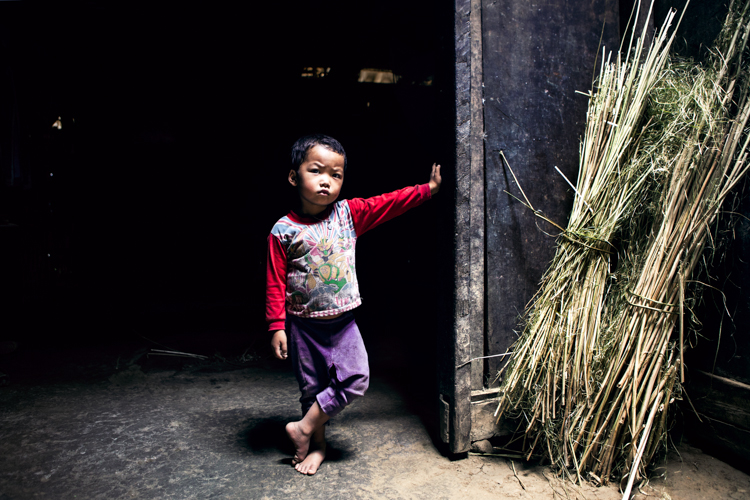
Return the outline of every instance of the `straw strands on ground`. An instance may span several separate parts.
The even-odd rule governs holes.
[[[561,233],[554,258],[524,318],[524,328],[504,375],[498,417],[507,414],[521,418],[527,456],[541,455],[579,481],[585,478],[604,484],[613,476],[627,478],[624,498],[628,498],[633,484],[666,440],[668,406],[680,396],[685,318],[699,288],[695,279],[721,205],[746,172],[750,105],[742,63],[750,29],[747,0],[733,2],[711,61],[704,66],[672,60],[669,55],[674,34],[667,35],[676,13],[671,12],[646,51],[642,37],[629,45],[623,56],[603,60],[590,98],[573,208],[567,228]],[[534,209],[524,193],[524,204]]]

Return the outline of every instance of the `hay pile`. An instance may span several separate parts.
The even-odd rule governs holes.
[[[744,56],[750,31],[749,0],[734,0],[709,62],[703,66],[670,58],[675,12],[671,12],[647,49],[642,38],[630,42],[623,55],[603,60],[589,103],[585,135],[581,147],[578,183],[569,225],[559,236],[556,254],[524,318],[524,327],[502,381],[503,394],[496,414],[521,418],[526,454],[544,456],[575,480],[587,479],[606,484],[613,477],[627,478],[624,499],[658,450],[665,446],[669,406],[680,397],[685,319],[702,286],[696,279],[723,202],[747,171],[749,100]],[[534,209],[524,194],[525,204]]]

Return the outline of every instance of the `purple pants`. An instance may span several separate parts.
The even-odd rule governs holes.
[[[337,318],[331,319],[302,318],[288,314],[286,329],[289,337],[291,359],[302,395],[300,400],[303,416],[317,400],[324,413],[331,417],[336,415],[356,398],[363,396],[369,386],[369,371],[368,358],[363,341],[352,312],[348,312]]]

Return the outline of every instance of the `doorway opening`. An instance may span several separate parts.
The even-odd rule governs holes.
[[[419,379],[422,384],[434,384],[436,368],[435,348],[441,328],[437,319],[450,304],[452,289],[452,250],[450,246],[453,201],[451,171],[454,156],[453,53],[453,4],[438,5],[428,1],[400,2],[390,0],[378,2],[298,2],[286,18],[285,36],[270,47],[282,82],[274,82],[274,96],[264,108],[264,115],[284,117],[273,130],[278,168],[270,169],[265,184],[276,190],[286,190],[286,155],[295,138],[308,133],[325,133],[336,137],[348,152],[349,164],[341,198],[368,197],[428,181],[432,163],[443,165],[443,187],[436,199],[375,229],[357,241],[357,270],[364,304],[355,312],[368,349],[374,374],[395,373]],[[271,199],[267,227],[290,208],[291,191],[284,196]]]
[[[286,181],[289,149],[296,138],[306,133],[326,133],[339,139],[347,151],[350,166],[341,197],[368,197],[428,181],[433,162],[443,165],[443,188],[434,200],[374,230],[358,241],[358,270],[364,304],[356,312],[375,374],[397,374],[401,383],[435,387],[437,343],[449,332],[453,283],[453,173],[455,135],[453,34],[454,4],[424,0],[363,2],[292,0],[270,12],[156,5],[143,12],[99,3],[34,10],[20,2],[3,8],[4,43],[12,57],[2,62],[15,79],[12,105],[20,110],[19,150],[29,152],[15,168],[25,183],[3,186],[2,218],[24,228],[9,235],[18,250],[4,261],[13,277],[0,296],[13,298],[14,319],[8,335],[30,339],[54,354],[59,347],[93,348],[126,340],[147,343],[142,337],[189,351],[194,344],[208,354],[224,348],[216,342],[253,343],[258,353],[269,353],[264,313],[266,238],[274,222],[292,208],[295,193]],[[425,390],[425,397],[437,401],[436,391]]]

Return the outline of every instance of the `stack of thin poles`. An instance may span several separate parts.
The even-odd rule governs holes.
[[[750,102],[742,59],[750,31],[749,0],[734,0],[712,56],[704,67],[669,57],[674,34],[667,35],[676,15],[672,11],[646,50],[642,37],[630,43],[624,55],[604,60],[590,97],[573,209],[567,228],[560,235],[555,256],[524,318],[524,328],[502,379],[502,395],[496,415],[510,414],[521,419],[527,455],[542,455],[578,481],[586,478],[604,484],[613,476],[628,477],[624,498],[628,498],[633,484],[666,441],[668,407],[681,393],[685,316],[701,288],[697,279],[706,249],[714,244],[711,232],[723,204],[747,170],[748,125]],[[534,209],[524,193],[525,204]]]

